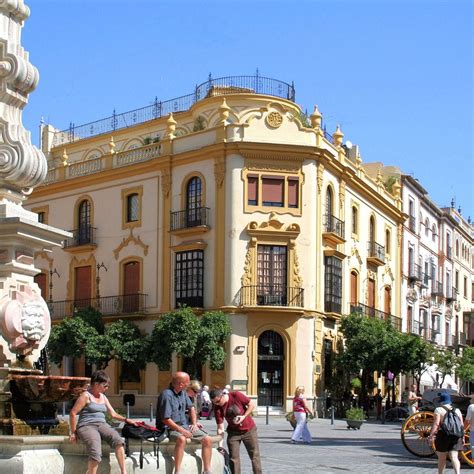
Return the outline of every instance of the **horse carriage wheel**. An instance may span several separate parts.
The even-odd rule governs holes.
[[[428,440],[434,418],[434,413],[430,411],[421,411],[410,416],[402,425],[401,434],[402,443],[409,452],[419,457],[432,457],[435,453],[433,447]]]
[[[460,455],[461,461],[468,465],[470,468],[474,468],[474,456],[471,450],[470,441],[470,434],[469,430],[466,430],[464,436],[464,442],[463,451],[461,451]]]

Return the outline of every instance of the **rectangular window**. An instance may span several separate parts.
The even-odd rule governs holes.
[[[251,205],[258,205],[258,176],[253,175],[249,175],[247,178],[248,186],[248,204]]]
[[[135,193],[127,196],[127,222],[135,222],[139,220],[139,195]]]
[[[193,307],[204,307],[203,298],[204,290],[203,286],[204,268],[204,250],[189,250],[191,251],[177,252],[175,255],[175,306],[186,305]]]
[[[342,260],[335,257],[325,257],[325,311],[330,312],[341,313],[342,305]]]
[[[38,212],[38,222],[41,223],[45,223],[45,212]]]
[[[299,203],[299,182],[298,178],[288,178],[288,207],[293,208],[297,208]]]
[[[463,293],[463,297],[466,298],[467,298],[467,297],[468,289],[467,291],[468,285],[468,281],[467,277],[464,277]]]
[[[262,202],[264,206],[283,207],[284,203],[284,179],[278,177],[262,176]]]

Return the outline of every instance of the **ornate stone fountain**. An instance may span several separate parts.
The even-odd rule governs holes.
[[[47,377],[32,368],[48,340],[51,324],[49,310],[34,279],[34,275],[40,272],[34,267],[34,256],[36,252],[50,252],[53,247],[60,247],[69,233],[38,222],[38,215],[23,208],[23,202],[36,186],[44,180],[47,172],[47,161],[43,153],[31,143],[30,134],[22,125],[22,111],[27,103],[29,93],[35,89],[39,78],[38,70],[28,61],[28,55],[20,45],[20,35],[23,22],[29,15],[29,10],[22,0],[1,0],[0,5],[0,275],[0,434],[31,434],[48,431],[50,427],[58,424],[55,414],[56,401],[71,399],[87,386],[88,379],[73,379],[65,377]]]

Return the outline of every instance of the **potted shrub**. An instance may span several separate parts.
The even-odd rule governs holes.
[[[349,429],[360,429],[361,426],[365,420],[363,408],[358,408],[352,407],[346,411],[346,422],[348,426],[346,427]]]

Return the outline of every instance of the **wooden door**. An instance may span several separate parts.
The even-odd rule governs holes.
[[[37,283],[41,291],[41,295],[46,301],[47,297],[47,278],[45,273],[38,273],[34,278],[35,283]]]
[[[351,272],[350,283],[350,304],[354,306],[358,306],[358,290],[357,292],[358,286],[358,276],[356,272]]]
[[[74,296],[75,306],[79,308],[87,307],[91,305],[91,296],[92,284],[91,266],[85,266],[81,267],[75,267],[75,285]]]
[[[371,279],[369,279],[368,282],[368,306],[371,308],[375,308],[375,280]]]
[[[388,314],[391,314],[391,288],[387,287],[385,287],[384,292],[384,312]]]
[[[136,261],[125,263],[124,268],[123,297],[123,312],[135,312],[139,310],[140,277],[140,263]]]

